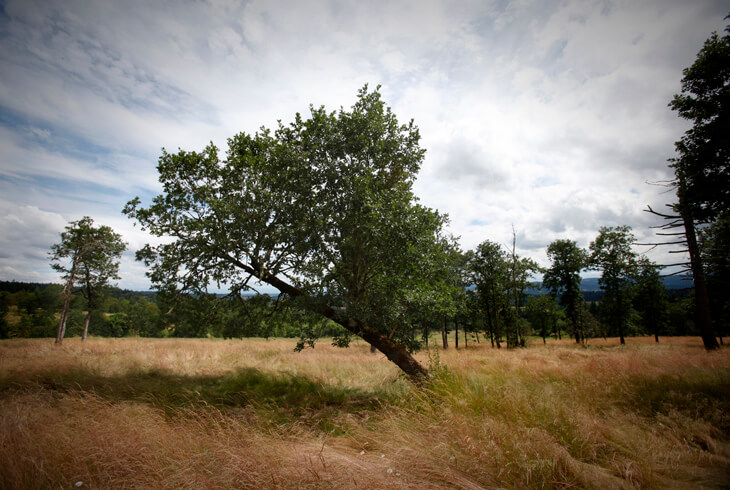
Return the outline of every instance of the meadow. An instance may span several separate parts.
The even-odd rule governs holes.
[[[349,349],[332,348],[325,339],[301,353],[293,352],[293,340],[140,339],[68,339],[58,347],[49,339],[0,340],[0,488],[566,488],[727,488],[730,484],[730,356],[727,348],[706,353],[699,338],[630,339],[622,348],[616,339],[593,340],[585,347],[566,341],[534,342],[526,349],[505,350],[470,342],[468,349],[433,349],[416,356],[433,371],[433,381],[422,387],[413,386],[380,354],[371,354],[366,344],[355,341]]]

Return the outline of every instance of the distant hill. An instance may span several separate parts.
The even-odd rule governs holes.
[[[694,285],[690,276],[668,276],[661,279],[667,289],[671,291],[680,291],[689,289]],[[581,290],[584,294],[585,298],[590,301],[600,298],[602,291],[599,285],[599,279],[596,277],[583,278],[581,282]],[[547,291],[539,289],[540,283],[535,283],[533,287],[526,290],[525,293],[529,295],[538,295],[545,294]]]
[[[16,293],[21,291],[32,292],[36,290],[36,289],[41,291],[51,285],[62,285],[58,283],[39,283],[31,282],[9,281],[0,281],[0,291],[5,291],[11,293]],[[119,299],[128,299],[143,296],[149,297],[155,295],[156,291],[135,291],[113,287],[108,288],[108,293],[111,297]]]
[[[691,288],[693,284],[691,277],[687,276],[681,276],[671,276],[662,278],[662,281],[667,289],[672,290],[678,290]],[[598,278],[594,277],[590,278],[583,278],[581,284],[581,291],[600,291],[601,289],[598,282]]]

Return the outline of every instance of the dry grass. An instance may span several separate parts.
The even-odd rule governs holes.
[[[614,339],[594,341],[586,348],[564,341],[510,351],[470,343],[468,350],[421,353],[418,358],[435,367],[436,377],[428,387],[413,388],[382,355],[372,355],[363,342],[341,351],[321,342],[315,349],[294,354],[292,340],[247,341],[118,339],[66,340],[60,348],[45,339],[0,341],[0,488],[72,488],[77,481],[85,488],[631,488],[727,488],[730,484],[730,360],[727,349],[707,354],[696,339],[665,339],[658,345],[634,338],[623,348]]]

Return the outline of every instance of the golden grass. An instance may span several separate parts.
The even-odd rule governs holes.
[[[537,342],[527,349],[498,350],[471,343],[467,349],[418,353],[419,360],[439,367],[431,385],[413,388],[383,356],[370,354],[367,344],[356,341],[350,349],[335,349],[322,340],[315,349],[294,353],[292,340],[124,339],[90,339],[85,343],[69,338],[60,348],[47,339],[0,341],[0,488],[72,488],[77,481],[87,488],[726,488],[730,483],[730,360],[727,349],[706,353],[697,339],[632,339],[622,348],[615,339],[592,341],[586,348],[567,341]]]

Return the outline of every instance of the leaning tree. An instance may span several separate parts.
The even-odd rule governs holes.
[[[163,150],[158,169],[163,191],[145,208],[137,197],[123,211],[155,236],[169,238],[158,246],[147,245],[136,255],[150,267],[148,274],[155,288],[169,292],[204,292],[213,283],[236,294],[257,288],[259,284],[271,286],[300,306],[330,319],[374,346],[414,380],[426,376],[427,370],[410,355],[417,346],[411,310],[416,303],[432,300],[441,285],[437,274],[454,243],[442,230],[447,217],[419,204],[411,189],[425,152],[419,145],[420,135],[413,121],[403,126],[382,100],[378,89],[369,92],[365,85],[351,109],[332,112],[311,106],[309,118],[298,114],[290,125],[279,124],[275,132],[264,128],[253,134],[240,133],[229,139],[225,157],[212,143],[200,152],[179,151],[173,154]]]
[[[684,249],[669,252],[689,254],[689,263],[671,264],[684,266],[682,271],[689,270],[693,277],[698,326],[706,349],[710,351],[719,347],[713,328],[701,248],[697,238],[703,228],[730,216],[730,25],[725,30],[726,34],[721,37],[715,32],[705,42],[694,63],[683,71],[680,94],[676,94],[669,105],[682,118],[692,122],[692,126],[675,145],[677,156],[670,161],[676,177],[668,184],[675,188],[677,195],[677,202],[670,205],[671,213],[661,213],[648,206],[648,211],[666,220],[659,235],[676,237],[669,241],[651,245],[685,245]]]

